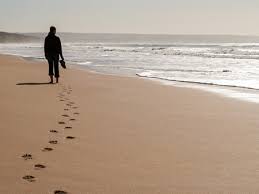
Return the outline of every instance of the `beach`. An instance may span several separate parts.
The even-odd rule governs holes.
[[[98,74],[83,70],[71,69],[61,70],[60,84],[48,84],[47,63],[33,60],[26,60],[19,57],[0,55],[0,92],[1,96],[0,105],[1,109],[0,184],[0,193],[7,194],[30,194],[39,193],[45,194],[60,191],[77,194],[96,193],[114,194],[129,193],[143,193],[147,194],[158,193],[259,193],[258,181],[259,177],[258,165],[259,157],[259,104],[240,101],[204,91],[170,86],[135,77],[124,77]]]

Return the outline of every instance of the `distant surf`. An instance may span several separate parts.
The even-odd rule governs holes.
[[[63,41],[63,48],[68,64],[75,65],[94,71],[102,73],[122,75],[137,76],[165,81],[169,84],[173,82],[189,84],[192,88],[194,84],[199,85],[213,86],[226,87],[230,90],[235,89],[245,89],[244,93],[249,94],[251,89],[256,93],[259,89],[259,38],[246,36],[191,36],[177,35],[173,36],[167,35],[158,35],[108,34],[60,34]],[[44,59],[43,43],[43,39],[46,34],[27,34],[41,38],[41,41],[30,43],[10,43],[0,44],[0,51],[1,53]]]

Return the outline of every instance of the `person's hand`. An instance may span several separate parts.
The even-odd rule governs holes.
[[[63,61],[64,61],[64,58],[62,53],[61,52],[60,56]]]

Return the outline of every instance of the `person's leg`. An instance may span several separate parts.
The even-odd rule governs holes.
[[[48,59],[49,67],[49,73],[50,79],[50,83],[53,83],[53,75],[54,75],[53,71],[53,67],[54,61],[52,59]]]
[[[54,65],[55,73],[56,83],[58,83],[59,75],[59,60],[57,59],[54,60]]]
[[[53,76],[50,76],[50,83],[53,83]]]

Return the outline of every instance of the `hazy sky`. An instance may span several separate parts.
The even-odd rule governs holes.
[[[69,32],[90,32],[129,33],[141,33],[184,34],[242,34],[259,35],[259,0],[0,0],[0,31],[21,32],[43,32],[48,31],[49,25],[57,25],[58,31]]]

